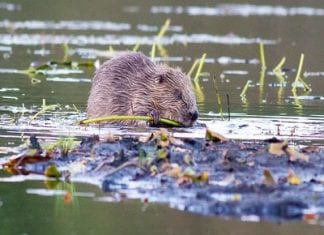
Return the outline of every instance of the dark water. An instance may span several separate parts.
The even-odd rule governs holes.
[[[320,1],[241,1],[220,2],[216,1],[205,1],[201,3],[194,1],[177,2],[169,1],[158,2],[154,1],[40,1],[0,1],[0,114],[9,114],[11,118],[21,106],[34,111],[42,104],[42,99],[46,99],[47,104],[75,105],[79,110],[84,111],[91,78],[94,68],[81,68],[70,70],[54,70],[51,74],[37,75],[38,83],[33,83],[31,77],[18,72],[27,68],[34,62],[56,60],[64,60],[64,44],[68,44],[71,59],[76,61],[95,60],[104,61],[110,46],[115,50],[131,50],[135,44],[140,43],[140,50],[149,55],[155,36],[167,18],[171,18],[171,28],[161,40],[169,56],[166,62],[173,66],[180,66],[184,71],[188,71],[195,60],[207,52],[207,58],[200,83],[201,88],[196,91],[201,119],[213,119],[219,112],[216,96],[216,86],[225,109],[226,94],[230,97],[232,115],[242,116],[253,115],[260,119],[264,116],[287,116],[306,118],[317,118],[317,123],[323,123],[324,94],[324,78],[322,41],[324,36],[323,26],[324,6]],[[319,233],[320,228],[298,223],[278,226],[270,223],[245,223],[236,221],[202,217],[183,213],[157,205],[150,205],[143,213],[143,204],[138,202],[124,202],[116,204],[98,202],[91,197],[80,197],[78,205],[67,205],[57,209],[55,203],[56,197],[46,197],[25,193],[28,188],[43,187],[41,182],[0,183],[0,234],[101,234],[105,233],[130,234],[195,234],[203,232],[208,234],[240,233],[245,234],[260,233],[265,230],[270,234],[280,234]],[[301,53],[305,54],[302,76],[305,82],[311,86],[312,91],[306,92],[301,88],[297,88],[297,95],[291,92]],[[0,146],[15,146],[21,142],[16,133],[12,136],[3,124],[0,130]],[[287,59],[283,67],[288,71],[285,75],[285,81],[282,85],[271,72],[284,55]],[[261,70],[259,48],[259,42],[264,42],[267,69],[263,80]],[[252,80],[246,94],[246,100],[241,100],[240,93],[248,80]],[[98,188],[80,185],[80,189],[101,194]]]
[[[137,201],[125,201],[118,203],[112,203],[101,201],[104,195],[98,188],[85,185],[75,185],[75,191],[84,193],[73,199],[73,203],[69,204],[64,203],[64,196],[41,196],[36,194],[37,190],[44,188],[43,182],[34,182],[29,181],[21,183],[15,183],[16,186],[14,191],[12,183],[0,183],[1,192],[7,192],[1,195],[0,200],[1,205],[0,209],[1,223],[0,221],[1,234],[86,234],[84,235],[94,234],[210,234],[322,234],[323,228],[294,222],[283,224],[275,224],[264,222],[256,223],[248,222],[242,222],[235,219],[216,218],[200,216],[186,213],[170,209],[164,206],[153,204],[147,204]]]

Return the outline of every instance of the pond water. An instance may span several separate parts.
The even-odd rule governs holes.
[[[324,144],[324,71],[322,50],[324,7],[320,1],[234,1],[204,1],[203,5],[194,1],[102,1],[59,0],[53,1],[0,1],[0,156],[7,156],[10,148],[21,144],[21,134],[35,133],[49,139],[71,134],[83,135],[90,134],[73,126],[73,121],[83,119],[94,67],[89,66],[69,67],[60,66],[36,75],[23,73],[32,64],[39,64],[49,61],[63,61],[67,56],[78,63],[90,61],[94,63],[102,62],[117,51],[132,50],[136,44],[140,44],[139,50],[149,55],[154,41],[161,27],[168,18],[172,24],[161,40],[168,57],[157,54],[156,60],[181,67],[185,72],[189,71],[195,60],[207,53],[199,84],[195,88],[201,121],[224,134],[234,138],[258,139],[270,137],[277,133],[277,124],[281,124],[281,135],[298,141],[303,144]],[[81,194],[77,204],[56,206],[57,196],[46,197],[39,195],[32,189],[45,187],[41,181],[0,183],[0,230],[8,234],[101,234],[105,233],[142,234],[194,234],[204,231],[210,234],[231,232],[234,227],[243,234],[250,234],[265,230],[270,234],[293,234],[310,232],[319,234],[321,228],[300,223],[279,226],[269,223],[249,223],[187,214],[158,205],[146,205],[137,201],[114,203],[100,201],[100,189],[87,185],[76,185]],[[68,109],[70,120],[64,120],[46,125],[39,124],[34,126],[12,124],[11,119],[23,114],[27,119],[33,116],[42,105],[44,98],[47,105],[60,104],[62,112],[51,117],[55,119]],[[310,86],[311,91],[304,91],[299,81],[295,94],[292,90],[302,54],[306,57],[300,71],[303,81]],[[272,71],[285,56],[286,60],[282,67],[284,81]],[[264,44],[266,69],[262,69],[260,57],[260,43]],[[222,121],[220,111],[222,107],[226,120],[228,107],[227,96],[230,104],[231,121]],[[242,92],[248,81],[250,81],[244,96]],[[250,124],[248,131],[239,127]],[[221,104],[217,101],[220,96]]]

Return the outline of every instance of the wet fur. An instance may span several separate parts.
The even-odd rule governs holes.
[[[95,73],[88,101],[87,114],[89,118],[112,115],[139,115],[148,116],[153,110],[158,111],[160,117],[172,119],[183,123],[187,126],[191,126],[193,121],[188,113],[197,111],[196,101],[190,79],[177,68],[175,69],[163,64],[156,64],[143,54],[136,52],[126,52],[105,62]],[[114,123],[125,125],[138,125],[139,121],[119,121]]]

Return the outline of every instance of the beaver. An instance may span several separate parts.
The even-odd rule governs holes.
[[[178,68],[172,68],[165,64],[160,64],[152,62],[147,56],[140,52],[124,52],[102,64],[96,72],[95,72],[87,104],[87,114],[88,118],[93,118],[101,116],[118,115],[135,115],[146,116],[151,115],[154,117],[171,119],[181,123],[186,127],[192,126],[198,117],[198,113],[195,96],[190,78],[186,75]],[[114,121],[113,124],[136,126],[147,122],[141,121]],[[149,125],[153,125],[152,121]]]

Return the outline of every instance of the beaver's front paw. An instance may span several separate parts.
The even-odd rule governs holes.
[[[161,119],[159,111],[155,110],[152,110],[149,115],[149,116],[153,118],[153,120],[149,122],[149,125],[155,127],[153,126],[158,126],[160,122],[160,117]]]

